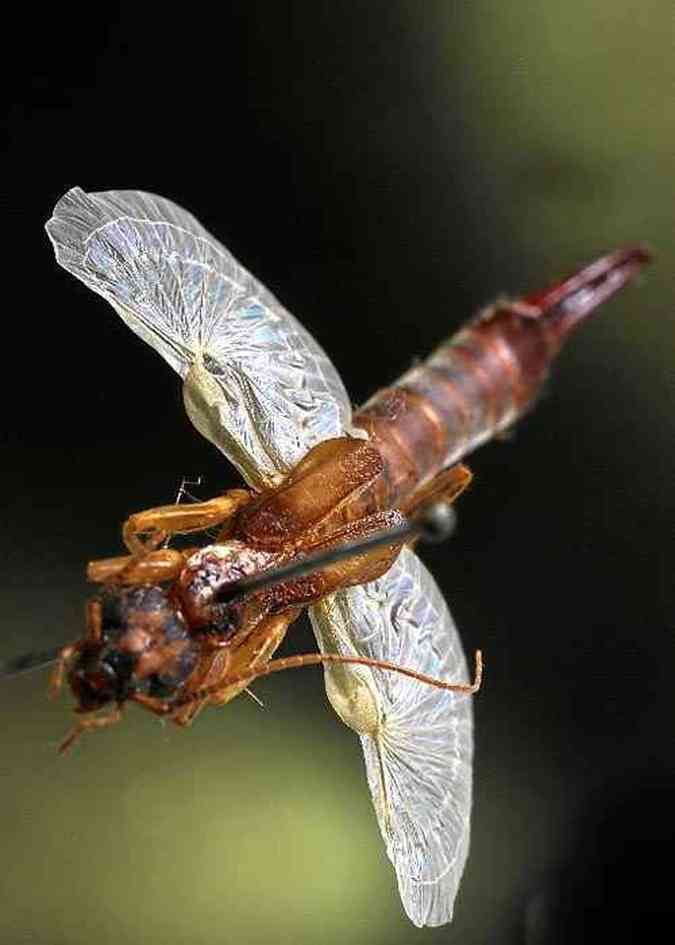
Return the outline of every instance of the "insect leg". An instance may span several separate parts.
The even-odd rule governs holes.
[[[225,678],[218,684],[218,688],[212,691],[210,687],[201,690],[201,695],[216,695],[219,688],[250,681],[258,677],[289,669],[328,663],[336,663],[367,666],[376,669],[389,671],[404,675],[435,688],[469,694],[477,693],[482,685],[483,665],[481,650],[477,650],[475,654],[474,679],[472,683],[451,683],[390,662],[362,657],[352,657],[327,653],[316,653],[302,654],[273,660],[254,670]]]
[[[210,703],[210,697],[206,696],[196,696],[193,701],[174,710],[174,714],[171,716],[171,720],[174,724],[185,727],[191,725],[194,720],[206,705]]]
[[[163,701],[163,700],[140,693],[132,693],[129,697],[130,700],[135,702],[144,708],[161,717],[164,717],[170,714],[174,708],[171,704]]]
[[[48,690],[50,698],[57,698],[63,686],[67,666],[79,649],[81,644],[75,643],[64,646],[60,652],[55,666],[50,676]]]
[[[189,726],[198,713],[209,700],[209,696],[197,695],[193,700],[178,707],[174,705],[140,693],[131,694],[130,699],[151,712],[161,717],[170,717],[171,721],[180,726]]]
[[[125,522],[122,529],[124,543],[132,554],[138,556],[154,550],[168,537],[175,534],[183,534],[205,530],[214,526],[220,526],[228,520],[233,518],[240,509],[250,501],[251,495],[247,490],[235,489],[208,501],[185,506],[178,504],[157,507],[133,514]]]
[[[96,560],[88,563],[87,570],[87,578],[90,582],[103,584],[114,583],[131,585],[140,584],[154,584],[176,579],[184,567],[187,559],[197,548],[191,548],[180,551],[173,549],[159,549],[140,556],[135,555]]]
[[[300,614],[301,608],[297,607],[280,614],[263,619],[253,631],[246,634],[242,640],[234,642],[229,650],[221,649],[212,652],[182,695],[172,703],[171,720],[179,724],[190,724],[205,705],[223,706],[240,694],[246,687],[245,679],[257,674],[257,667],[267,662],[283,640],[288,627]],[[230,679],[241,677],[245,680],[232,685]]]
[[[61,744],[58,750],[60,754],[64,754],[68,752],[74,743],[87,731],[107,727],[120,721],[122,716],[122,706],[119,705],[107,715],[82,719],[74,726]]]
[[[64,647],[60,652],[55,666],[51,674],[49,684],[49,694],[51,698],[57,698],[63,685],[66,670],[69,663],[82,645],[78,642]],[[96,600],[87,602],[86,617],[87,631],[84,642],[97,643],[101,640],[102,632],[102,615],[100,602]]]
[[[408,516],[412,516],[428,505],[440,501],[451,503],[465,490],[472,480],[472,474],[468,467],[462,464],[457,464],[439,473],[429,482],[413,493],[403,504],[402,511]]]
[[[87,642],[94,643],[99,643],[102,638],[102,609],[99,600],[91,600],[87,602],[86,615],[86,626],[87,630],[86,637]]]

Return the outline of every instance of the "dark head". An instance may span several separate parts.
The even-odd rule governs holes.
[[[122,702],[129,696],[136,659],[133,655],[124,653],[112,646],[93,644],[85,644],[76,656],[68,676],[69,684],[78,704],[77,711],[84,712],[94,711],[113,701]]]
[[[68,681],[78,703],[77,711],[88,712],[99,709],[111,702],[121,703],[136,693],[165,697],[180,688],[196,665],[197,655],[181,613],[163,588],[154,585],[128,588],[107,588],[93,603],[92,610],[95,616],[87,638],[80,644],[69,668]]]

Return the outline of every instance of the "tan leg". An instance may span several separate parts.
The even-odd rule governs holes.
[[[195,695],[195,699],[207,695],[213,700],[217,700],[220,691],[237,684],[250,681],[258,677],[290,669],[321,664],[336,663],[368,666],[372,668],[394,672],[414,679],[435,688],[472,695],[479,691],[482,685],[483,669],[482,653],[479,649],[475,653],[474,681],[470,683],[456,683],[448,682],[390,662],[362,657],[348,657],[336,654],[324,653],[315,653],[303,654],[272,660],[266,664],[253,669],[248,674],[242,673],[226,677],[213,687],[208,687]]]
[[[472,480],[472,472],[462,464],[458,464],[450,468],[442,471],[429,482],[416,491],[402,506],[402,510],[407,516],[411,516],[426,506],[439,501],[451,503],[465,490]]]
[[[87,731],[108,727],[113,724],[117,723],[122,718],[122,707],[118,706],[107,715],[96,717],[92,717],[80,720],[73,728],[61,744],[59,748],[59,753],[63,754],[67,753],[75,742]]]
[[[331,663],[368,666],[372,668],[389,671],[403,675],[435,688],[471,695],[479,691],[482,685],[483,669],[482,653],[477,649],[475,656],[474,681],[470,683],[458,683],[448,682],[390,662],[361,657],[347,657],[336,654],[322,653],[310,653],[272,660],[263,665],[253,668],[248,671],[226,676],[217,683],[203,688],[186,699],[182,706],[187,709],[198,703],[198,710],[207,702],[213,705],[223,704],[232,698],[232,686],[239,686],[256,678],[289,669]],[[189,720],[195,717],[193,712]]]
[[[210,697],[206,696],[196,698],[193,702],[174,710],[174,714],[171,717],[171,721],[175,724],[181,726],[189,726],[206,705],[210,703]]]
[[[62,689],[68,665],[81,647],[82,642],[66,645],[60,652],[56,664],[50,676],[48,691],[50,698],[56,698]],[[102,633],[102,617],[100,601],[94,600],[89,600],[86,606],[86,632],[84,642],[98,643],[101,639]]]
[[[176,504],[158,507],[133,514],[124,523],[122,532],[125,545],[134,556],[139,556],[155,550],[167,538],[175,534],[185,534],[223,525],[228,519],[232,519],[240,509],[250,501],[251,495],[248,491],[241,489],[233,489],[221,496],[205,502],[188,505]]]
[[[79,649],[81,643],[76,643],[65,646],[60,652],[57,661],[49,679],[48,692],[50,698],[54,699],[58,697],[63,686],[64,680],[68,665]]]
[[[243,639],[229,640],[230,648],[207,654],[201,667],[196,671],[191,688],[173,703],[171,719],[178,724],[190,724],[205,705],[224,706],[246,688],[246,682],[231,686],[223,681],[246,672],[247,676],[256,675],[258,666],[267,662],[281,643],[289,625],[300,615],[300,607],[288,612],[265,618],[252,632],[244,634]]]
[[[95,599],[87,601],[86,608],[86,626],[87,630],[86,637],[87,642],[96,644],[101,642],[102,636],[102,609],[100,601]]]
[[[154,714],[164,718],[169,717],[171,721],[180,726],[188,726],[196,716],[201,709],[208,701],[209,697],[200,696],[193,701],[178,708],[174,705],[165,702],[160,699],[136,693],[130,699]]]
[[[192,548],[179,551],[172,549],[159,549],[138,557],[133,555],[90,561],[87,567],[87,580],[93,583],[107,584],[112,583],[132,585],[141,584],[155,584],[175,580],[182,570],[188,557],[197,549]]]
[[[135,702],[158,716],[165,717],[170,714],[174,707],[160,699],[137,693],[130,695],[130,700]]]
[[[207,704],[216,707],[220,707],[231,701],[239,692],[246,691],[260,706],[262,702],[241,685],[237,691],[233,693],[229,676],[226,682],[221,681],[205,687],[190,695],[186,695],[181,703],[177,706],[172,706],[167,714],[175,724],[188,727]],[[243,682],[238,675],[235,679],[235,683]],[[250,670],[255,674],[258,670]]]
[[[187,727],[191,725],[197,716],[207,704],[217,707],[220,703],[214,694],[196,697],[193,701],[178,707],[165,703],[158,699],[138,694],[129,697],[143,707],[162,718],[168,717],[175,724],[182,727]],[[252,699],[259,707],[264,708],[264,703],[249,689],[241,690]]]

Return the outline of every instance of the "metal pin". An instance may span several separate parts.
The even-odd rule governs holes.
[[[437,543],[447,539],[452,533],[456,525],[456,514],[451,506],[446,503],[440,502],[429,506],[417,516],[401,525],[377,532],[367,537],[343,544],[335,548],[307,555],[284,566],[234,582],[224,587],[217,596],[218,600],[231,600],[242,595],[256,592],[275,584],[307,575],[336,562],[355,556],[382,545],[402,543],[414,539],[429,543]]]
[[[414,518],[401,525],[375,533],[365,538],[353,541],[332,549],[308,555],[283,567],[235,582],[222,589],[221,599],[247,594],[293,578],[304,576],[338,561],[360,554],[382,545],[402,543],[414,539],[429,543],[438,543],[450,537],[456,527],[456,514],[450,504],[439,502],[429,506]],[[55,647],[0,662],[0,679],[47,666],[58,658],[62,647]]]

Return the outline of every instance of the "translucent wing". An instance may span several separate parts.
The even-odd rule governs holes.
[[[472,696],[436,689],[400,675],[365,668],[334,665],[326,668],[326,693],[341,718],[360,733],[369,786],[388,855],[396,871],[401,898],[408,917],[418,926],[437,926],[451,921],[455,897],[468,853],[472,788]],[[394,566],[381,578],[369,584],[337,592],[311,609],[310,615],[321,650],[384,659],[448,681],[467,682],[468,675],[459,635],[437,584],[413,551],[404,548]]]
[[[133,190],[88,194],[76,187],[63,195],[46,227],[60,264],[108,301],[133,331],[156,349],[183,378],[186,408],[197,429],[219,447],[252,486],[272,485],[320,441],[343,434],[350,422],[350,403],[338,375],[325,353],[294,317],[209,234],[193,216],[169,200]]]

